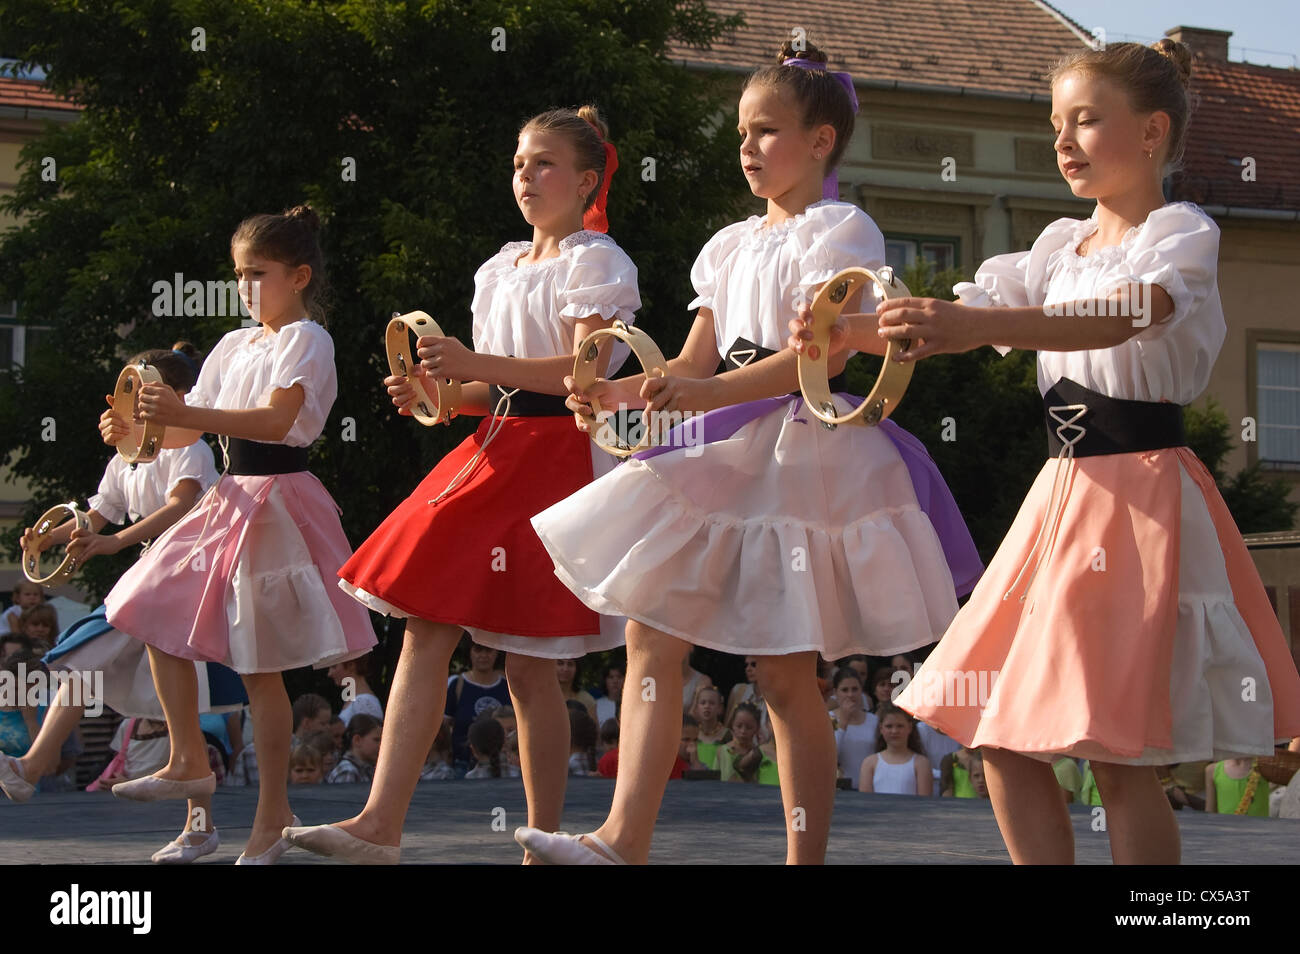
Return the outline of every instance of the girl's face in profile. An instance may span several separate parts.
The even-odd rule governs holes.
[[[364,736],[358,737],[353,740],[353,751],[358,758],[369,764],[376,764],[381,741],[382,727],[376,727]]]
[[[1132,110],[1126,90],[1112,80],[1075,71],[1060,76],[1052,88],[1052,125],[1057,134],[1055,145],[1058,167],[1076,197],[1091,199],[1106,198],[1131,190],[1140,183],[1144,172],[1155,167],[1160,160],[1159,145],[1150,160],[1146,157],[1148,126],[1168,128],[1168,116],[1162,112],[1142,116]]]
[[[531,225],[544,228],[557,226],[566,219],[581,218],[585,199],[599,184],[595,170],[578,171],[576,150],[567,137],[555,131],[528,129],[521,134],[513,161],[514,172],[513,187],[516,200],[524,219]]]
[[[738,126],[741,167],[753,194],[758,198],[777,199],[792,191],[810,177],[820,181],[823,167],[813,156],[820,127],[805,129],[802,116],[789,96],[772,86],[754,85],[745,90],[739,104]]]
[[[293,320],[301,316],[304,311],[301,292],[310,279],[311,269],[305,265],[293,268],[255,253],[246,242],[231,246],[235,274],[241,299],[253,318],[260,322],[276,321],[280,319]],[[294,293],[295,288],[299,288],[299,294]]]

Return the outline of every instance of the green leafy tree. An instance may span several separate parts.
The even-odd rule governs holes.
[[[1289,530],[1293,528],[1298,505],[1289,499],[1290,485],[1287,481],[1268,476],[1257,462],[1229,476],[1224,469],[1225,458],[1232,450],[1231,429],[1226,413],[1214,398],[1208,398],[1204,407],[1189,407],[1184,414],[1188,444],[1210,471],[1239,529],[1243,534]]]

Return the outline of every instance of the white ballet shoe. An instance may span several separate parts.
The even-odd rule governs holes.
[[[400,860],[400,846],[385,846],[368,842],[332,825],[284,828],[283,836],[294,845],[322,856],[334,858],[353,864],[370,865],[397,865]]]
[[[153,801],[173,799],[186,799],[213,795],[217,783],[214,773],[203,778],[191,780],[172,780],[151,776],[147,776],[114,785],[112,789],[113,795],[120,798],[139,801]]]
[[[293,846],[286,838],[282,837],[270,848],[259,855],[249,857],[242,851],[234,864],[238,865],[271,865],[276,863],[282,855]],[[295,825],[301,824],[299,818],[295,815],[291,818]]]
[[[551,833],[528,827],[521,827],[515,830],[515,840],[535,857],[547,864],[562,865],[627,865],[626,861],[594,834],[574,835],[562,832]],[[604,854],[593,850],[582,842],[582,837],[591,840]]]
[[[156,864],[189,864],[204,856],[212,853],[219,847],[220,841],[217,831],[214,827],[203,841],[195,841],[196,837],[203,833],[190,831],[183,833],[179,841],[170,842],[151,856],[151,861]]]
[[[35,791],[35,786],[24,778],[19,770],[17,760],[0,754],[0,788],[10,800],[21,803],[30,799]]]

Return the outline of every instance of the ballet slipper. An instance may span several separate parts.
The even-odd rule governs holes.
[[[191,831],[183,833],[180,840],[170,842],[151,856],[151,861],[156,864],[189,864],[204,856],[213,853],[220,844],[219,835],[214,827],[204,841],[195,843],[192,838],[203,833]]]
[[[372,865],[397,865],[400,859],[400,846],[385,846],[368,842],[332,825],[284,828],[284,837],[294,845],[322,856],[336,858],[351,864]]]
[[[535,857],[547,864],[562,865],[627,865],[626,861],[594,834],[572,835],[562,832],[551,833],[528,827],[519,827],[515,833],[515,840]],[[604,854],[593,850],[581,842],[584,837],[591,840]]]
[[[274,865],[282,855],[292,847],[292,844],[283,836],[266,851],[256,856],[249,856],[241,852],[235,863],[237,865]],[[295,814],[292,818],[294,825],[301,824],[299,819]]]
[[[24,802],[30,799],[35,791],[35,785],[27,781],[20,773],[17,761],[6,756],[0,754],[0,788],[8,798],[15,802]]]
[[[152,776],[148,776],[114,785],[112,791],[114,796],[125,799],[139,801],[154,801],[172,799],[187,799],[212,795],[215,791],[216,783],[215,773],[202,778],[191,780],[171,780]]]

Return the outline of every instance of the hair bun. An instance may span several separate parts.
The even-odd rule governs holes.
[[[191,343],[182,339],[172,345],[171,350],[184,354],[192,360],[197,362],[200,356],[199,350]]]
[[[283,213],[286,218],[303,220],[315,232],[319,231],[321,227],[321,221],[317,213],[308,205],[303,204],[292,207]]]
[[[801,45],[805,48],[801,50],[796,50],[792,39],[786,39],[782,46],[777,58],[778,64],[783,64],[786,59],[797,58],[824,64],[828,62],[827,55],[805,38]]]
[[[607,124],[601,115],[598,107],[592,104],[580,106],[576,111],[579,117],[591,124],[598,130],[603,140],[608,140],[609,136],[609,130]]]
[[[1188,84],[1192,71],[1192,55],[1190,49],[1184,44],[1169,37],[1165,37],[1150,46],[1154,51],[1171,61],[1178,71],[1180,78],[1184,85]]]

